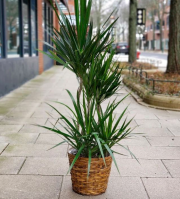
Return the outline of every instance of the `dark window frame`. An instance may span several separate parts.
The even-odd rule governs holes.
[[[53,10],[51,6],[48,2],[47,0],[44,0],[44,11],[43,9],[44,15],[44,20],[43,18],[44,22],[44,41],[50,44],[51,45],[54,43],[51,40],[50,34],[52,34],[51,25],[52,22],[53,24]],[[44,44],[43,47],[44,51],[46,52],[48,51],[50,47],[48,47],[48,46]]]
[[[18,2],[19,6],[19,30],[20,44],[19,42],[20,50],[20,57],[24,57],[24,41],[23,26],[23,0],[19,0]]]
[[[7,53],[8,52],[7,45],[7,27],[6,18],[7,20],[6,13],[6,0],[1,0],[0,3],[0,13],[2,13],[0,18],[1,22],[0,24],[2,29],[1,38],[2,39],[1,44],[2,44],[1,51],[1,59],[10,59],[12,58],[8,58]],[[20,52],[20,57],[18,57],[15,59],[22,58],[27,58],[25,57],[24,56],[24,44],[23,25],[23,0],[18,0],[19,18],[19,32],[20,42],[19,46]],[[32,39],[31,32],[32,28],[31,23],[31,10],[32,6],[31,4],[31,0],[28,0],[28,16],[29,40],[29,57],[32,57]],[[38,48],[38,32],[37,13],[37,0],[35,0],[35,23],[36,29],[35,33],[36,37],[36,48]],[[36,50],[36,56],[38,56],[38,52]]]
[[[44,11],[43,9],[44,15],[44,20],[43,18],[44,22],[44,41],[47,42],[47,30],[46,32],[47,28],[47,6],[48,6],[46,1],[44,1]],[[44,44],[44,51],[47,51],[47,45]]]
[[[38,28],[37,19],[38,21],[37,16],[37,11],[38,13],[37,8],[37,0],[34,0],[34,2],[30,0],[29,0],[31,5],[30,8],[31,6],[30,15],[30,20],[32,17],[32,12],[33,2],[34,4],[34,12],[35,16],[34,14],[35,18],[32,20],[34,20],[35,30],[36,28],[35,32],[35,36],[36,40],[35,41],[35,45],[36,49],[39,49],[38,48],[38,38],[37,40],[38,36]],[[30,56],[34,57],[33,54],[33,52],[32,45],[34,41],[32,39],[32,31],[31,32],[30,35],[31,33],[31,51],[32,55]],[[35,55],[38,56],[38,54],[37,50],[36,51]],[[31,25],[30,26],[32,25],[31,20],[30,21]],[[31,30],[33,29],[32,28],[31,26]]]
[[[1,6],[0,7],[0,12],[2,13],[1,17],[2,16],[0,20],[2,21],[0,22],[1,28],[1,46],[2,44],[1,49],[1,59],[6,58],[7,58],[7,54],[6,47],[7,49],[6,36],[7,38],[6,33],[6,27],[7,29],[5,20],[6,18],[6,13],[4,9],[6,5],[6,0],[1,0],[3,1],[0,1]]]

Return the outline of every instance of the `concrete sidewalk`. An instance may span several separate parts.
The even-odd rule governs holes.
[[[36,78],[28,82],[8,95],[0,99],[0,198],[7,199],[78,199],[86,198],[109,199],[149,199],[180,199],[180,112],[164,111],[145,107],[136,103],[132,97],[128,97],[118,108],[116,112],[120,114],[125,107],[129,104],[128,118],[136,116],[131,126],[138,126],[134,132],[143,134],[131,140],[124,140],[123,144],[129,147],[139,160],[140,164],[126,152],[116,145],[116,150],[128,156],[117,156],[117,162],[120,168],[121,176],[120,177],[113,164],[107,192],[105,194],[95,197],[89,197],[78,195],[72,191],[70,176],[66,176],[68,168],[68,163],[67,154],[68,146],[64,144],[63,146],[47,151],[50,148],[62,140],[59,136],[43,129],[30,125],[35,123],[50,125],[56,121],[50,117],[51,113],[55,119],[59,116],[48,106],[43,102],[51,102],[57,100],[71,105],[71,101],[67,96],[65,89],[69,89],[75,95],[78,84],[74,74],[60,67],[54,67]],[[122,98],[127,93],[126,89],[122,86],[118,99]],[[59,105],[55,105],[63,112],[66,111]]]

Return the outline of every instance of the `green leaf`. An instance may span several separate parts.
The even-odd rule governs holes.
[[[96,140],[100,150],[101,154],[102,157],[105,165],[106,167],[106,162],[104,156],[104,155],[100,141],[97,135],[97,133],[93,133],[94,136]]]
[[[119,173],[120,175],[120,173],[117,163],[113,154],[111,150],[108,146],[107,144],[104,144],[105,147],[111,156],[114,162],[117,169]]]
[[[81,153],[84,148],[84,145],[82,145],[75,156],[75,158],[73,160],[67,173],[68,174],[71,170],[75,163],[79,157]]]

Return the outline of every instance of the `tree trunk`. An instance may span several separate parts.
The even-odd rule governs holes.
[[[163,26],[163,22],[161,18],[160,20],[160,50],[163,52],[164,51],[163,46],[163,32],[162,28]]]
[[[179,0],[171,0],[170,18],[170,24],[169,41],[168,59],[168,63],[166,72],[169,73],[179,73],[180,75],[180,24],[179,26],[180,18],[180,5]]]
[[[129,62],[131,63],[135,62],[137,57],[136,54],[136,33],[137,17],[137,0],[130,0],[130,6],[129,23]]]
[[[154,11],[150,14],[152,14],[152,20],[153,32],[153,36],[152,49],[155,50],[155,38],[156,40],[155,35],[155,22],[154,15]]]

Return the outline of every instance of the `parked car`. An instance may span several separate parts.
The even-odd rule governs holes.
[[[109,54],[112,50],[115,50],[115,54],[116,52],[116,48],[117,44],[115,43],[114,42],[109,50]]]
[[[129,47],[128,43],[124,42],[120,43],[117,43],[116,47],[116,51],[117,55],[119,53],[129,54]]]

